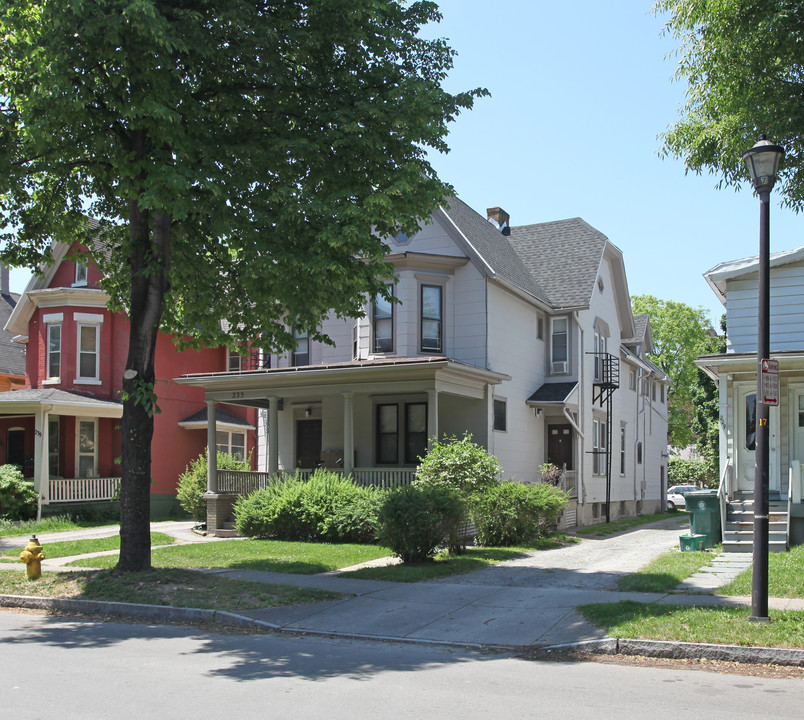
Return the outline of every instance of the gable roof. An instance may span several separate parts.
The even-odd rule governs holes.
[[[724,305],[726,301],[726,286],[728,281],[758,273],[759,259],[757,255],[751,257],[723,262],[715,266],[704,274],[704,278]],[[804,245],[791,250],[770,253],[770,268],[792,263],[804,260]]]
[[[565,220],[515,227],[511,227],[511,245],[535,280],[546,292],[554,309],[588,307],[608,238],[579,217]]]
[[[508,237],[504,235],[486,219],[456,197],[446,199],[440,210],[452,227],[456,229],[469,250],[480,260],[492,277],[497,277],[549,305],[550,299],[535,277],[524,264],[510,243]]]

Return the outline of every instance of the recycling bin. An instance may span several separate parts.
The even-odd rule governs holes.
[[[716,490],[704,490],[684,493],[686,508],[690,515],[690,534],[695,535],[702,535],[707,536],[702,546],[708,549],[721,542],[721,528],[720,505]]]

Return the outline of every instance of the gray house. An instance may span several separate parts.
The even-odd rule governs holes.
[[[566,527],[662,509],[666,483],[667,377],[645,358],[652,345],[647,317],[632,317],[622,252],[603,235],[579,218],[511,228],[507,212],[493,207],[483,217],[455,197],[444,203],[414,236],[387,237],[388,260],[395,267],[393,292],[399,303],[368,299],[363,317],[347,321],[330,316],[321,329],[335,341],[334,348],[298,335],[295,353],[253,352],[248,356],[232,356],[228,372],[183,376],[176,381],[204,388],[212,424],[217,403],[250,405],[263,410],[259,459],[264,472],[309,472],[318,465],[339,468],[362,482],[389,484],[410,481],[430,439],[469,433],[500,460],[506,478],[529,483],[540,479],[539,466],[550,461],[563,469],[563,482],[574,498],[563,519]],[[210,480],[210,528],[224,522],[234,493],[242,489],[229,472]]]
[[[752,257],[721,263],[705,273],[705,279],[726,308],[728,350],[725,354],[701,356],[696,363],[719,385],[720,425],[720,490],[724,531],[723,546],[725,551],[748,551],[752,546],[756,416],[758,257]],[[801,313],[804,290],[804,246],[796,249],[772,254],[770,261],[770,338],[771,358],[779,362],[779,405],[769,409],[770,550],[784,550],[791,544],[804,544],[804,506],[802,502],[802,466],[804,462],[804,318]]]

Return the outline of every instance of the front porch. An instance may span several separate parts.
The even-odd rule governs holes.
[[[505,375],[439,357],[421,357],[359,361],[322,366],[310,366],[180,377],[176,382],[204,387],[208,409],[208,448],[216,448],[214,425],[218,404],[245,405],[262,409],[259,473],[237,473],[217,470],[214,452],[208,465],[208,532],[216,532],[229,517],[235,498],[268,482],[276,474],[309,476],[315,467],[324,467],[354,478],[359,482],[388,488],[411,482],[420,458],[434,439],[469,432],[477,443],[488,447],[493,421],[493,386],[509,378]]]

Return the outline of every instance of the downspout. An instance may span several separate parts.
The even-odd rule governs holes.
[[[578,355],[579,415],[580,426],[583,427],[584,405],[584,367],[583,363],[584,331],[579,319],[579,315],[578,311],[573,311],[573,318],[579,331]],[[564,408],[565,414],[570,420],[571,424],[576,431],[580,439],[578,470],[579,496],[580,504],[585,504],[586,497],[584,480],[585,438],[583,433],[576,423],[572,419],[569,414],[568,410]]]

